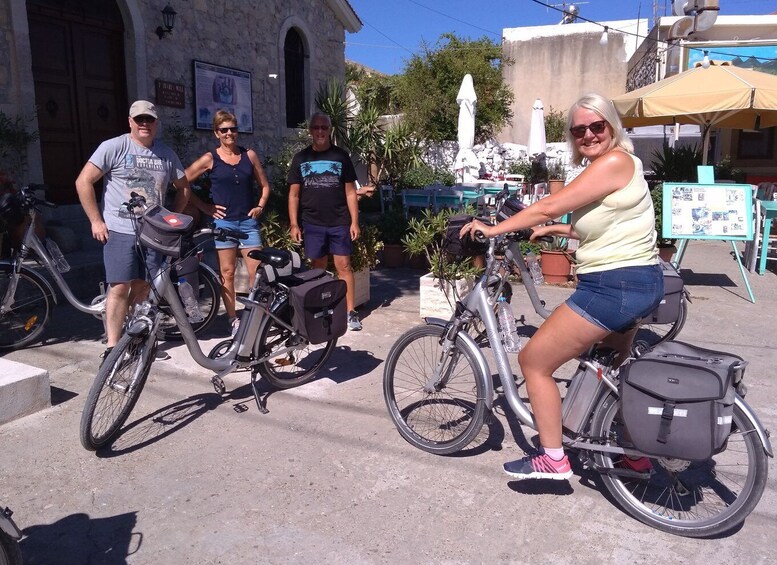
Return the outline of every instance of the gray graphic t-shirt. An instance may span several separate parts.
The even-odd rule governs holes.
[[[180,161],[174,151],[160,141],[154,141],[152,148],[146,148],[132,141],[129,133],[104,141],[88,160],[104,173],[104,192],[102,202],[102,212],[105,223],[109,230],[130,235],[134,233],[130,217],[126,211],[120,211],[121,205],[129,199],[132,191],[144,197],[149,208],[155,204],[163,204],[166,191],[170,183],[183,177],[184,170]]]

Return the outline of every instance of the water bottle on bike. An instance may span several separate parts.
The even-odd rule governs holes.
[[[497,315],[501,331],[502,340],[506,351],[510,353],[518,353],[522,345],[516,329],[515,320],[510,305],[502,295],[497,303]]]
[[[178,291],[184,305],[187,316],[190,323],[195,323],[203,321],[204,317],[198,306],[198,302],[191,284],[187,282],[185,278],[181,277],[179,281]]]

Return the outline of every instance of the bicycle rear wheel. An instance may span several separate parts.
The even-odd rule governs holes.
[[[53,302],[53,298],[44,282],[40,281],[40,276],[26,268],[21,269],[14,297],[14,303],[10,310],[0,315],[0,350],[11,350],[23,347],[37,340],[44,330],[49,319]],[[12,265],[5,263],[0,265],[0,299],[5,296],[14,275]]]
[[[200,263],[198,270],[199,289],[198,294],[198,306],[204,317],[202,321],[191,324],[196,335],[198,335],[210,326],[218,313],[220,305],[221,287],[219,280],[214,277],[211,271]],[[159,333],[160,339],[167,341],[182,339],[180,330],[168,307],[164,305],[159,306],[167,315],[160,325]]]
[[[637,332],[634,342],[643,341],[652,347],[660,343],[674,339],[681,331],[686,321],[688,310],[688,301],[683,297],[681,299],[678,317],[676,321],[668,324],[642,324]]]
[[[612,473],[607,470],[622,467],[621,456],[616,454],[596,453],[596,463],[605,470],[601,475],[602,481],[619,505],[632,516],[646,524],[668,533],[689,537],[708,537],[726,532],[738,525],[749,515],[760,499],[765,487],[768,472],[766,455],[751,422],[739,407],[734,406],[732,429],[725,450],[706,460],[695,461],[661,458],[651,458],[652,471],[647,478],[636,478]],[[624,442],[624,430],[619,413],[620,406],[615,397],[610,395],[603,400],[594,417],[593,437],[603,437],[613,444]]]
[[[153,336],[135,337],[125,333],[102,364],[87,397],[80,425],[80,441],[85,449],[93,451],[107,445],[117,437],[121,427],[129,416],[141,393],[155,357],[157,342]]]
[[[292,332],[272,319],[261,332],[259,340],[261,347],[259,355],[269,354],[268,360],[258,366],[258,373],[265,378],[276,388],[285,389],[296,387],[313,380],[317,372],[330,357],[337,343],[337,338],[320,344],[311,344],[301,336]],[[287,301],[275,310],[275,315],[291,325],[291,309]],[[282,350],[299,344],[299,348],[281,354]]]
[[[485,392],[479,369],[472,353],[465,345],[461,337],[457,338],[451,351],[446,356],[441,342],[446,328],[425,325],[413,328],[400,337],[389,352],[384,371],[384,398],[391,417],[400,434],[415,447],[433,454],[448,454],[456,452],[467,446],[481,430],[486,416]]]

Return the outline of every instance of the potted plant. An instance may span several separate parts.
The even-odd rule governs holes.
[[[564,187],[567,171],[565,164],[559,159],[550,160],[547,166],[549,191],[551,195]]]
[[[443,241],[449,218],[457,213],[446,209],[436,214],[426,209],[420,218],[410,218],[407,235],[401,240],[410,256],[424,256],[430,265],[430,272],[420,277],[420,316],[450,316],[457,297],[461,297],[472,289],[476,275],[480,275],[481,269],[475,266],[471,257],[459,259],[448,256],[443,249]]]
[[[409,224],[402,208],[396,205],[381,216],[377,224],[383,244],[383,257],[381,264],[386,267],[394,268],[403,266],[405,257],[404,248],[402,244],[402,239],[407,235]]]
[[[663,260],[669,262],[677,250],[676,244],[676,240],[671,238],[664,238],[662,235],[663,221],[663,183],[658,183],[651,191],[651,195],[653,203],[655,216],[655,223],[657,235],[657,244],[659,257]]]
[[[545,282],[550,283],[566,283],[570,280],[572,260],[571,256],[567,251],[568,240],[560,236],[552,236],[551,241],[547,242],[544,241],[540,242],[540,259],[542,272]]]

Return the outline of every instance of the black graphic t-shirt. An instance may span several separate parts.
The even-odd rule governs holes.
[[[300,184],[300,222],[324,226],[350,225],[351,219],[345,194],[345,183],[355,182],[356,174],[349,155],[343,150],[335,146],[321,152],[315,151],[310,146],[295,154],[287,178],[288,184]]]

